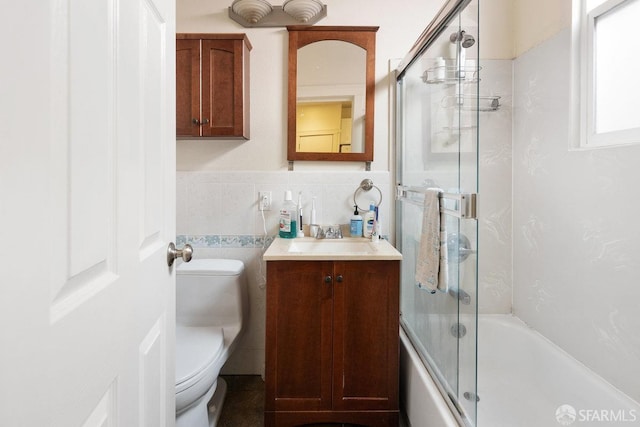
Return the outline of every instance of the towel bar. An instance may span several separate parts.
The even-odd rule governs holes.
[[[441,200],[455,200],[455,208],[452,209],[444,206],[443,202],[440,211],[445,214],[453,216],[462,219],[477,219],[476,212],[476,205],[477,193],[443,193],[439,196]],[[422,207],[422,201],[411,197],[408,193],[425,194],[427,188],[423,187],[415,187],[398,185],[396,188],[396,200],[411,203]]]

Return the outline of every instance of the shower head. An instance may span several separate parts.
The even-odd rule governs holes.
[[[475,39],[472,35],[466,34],[465,34],[461,43],[461,44],[463,48],[468,48],[474,45],[475,43]]]
[[[472,35],[468,34],[463,30],[450,34],[450,42],[455,44],[459,42],[463,48],[469,48],[475,44],[475,39]]]

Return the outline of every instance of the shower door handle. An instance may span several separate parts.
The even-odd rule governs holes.
[[[175,259],[179,258],[179,257],[183,259],[183,261],[188,262],[192,259],[193,250],[190,244],[185,244],[183,249],[176,249],[175,243],[170,242],[167,249],[167,263],[170,268],[173,264]]]
[[[456,288],[458,289],[450,288],[448,291],[449,295],[456,299],[460,301],[461,304],[466,305],[470,305],[471,303],[471,296],[466,292],[462,289]]]

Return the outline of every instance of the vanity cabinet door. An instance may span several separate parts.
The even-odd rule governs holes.
[[[288,427],[328,423],[339,423],[372,426],[398,426],[399,328],[399,261],[268,261],[267,266],[266,364],[265,427]]]
[[[267,262],[267,279],[266,384],[266,411],[311,411],[330,410],[332,405],[331,375],[332,355],[332,313],[333,309],[332,262],[304,261]]]
[[[334,263],[335,280],[334,285],[333,380],[333,409],[338,411],[353,410],[398,410],[399,344],[399,261],[346,261]]]

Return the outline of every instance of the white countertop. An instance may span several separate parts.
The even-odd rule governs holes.
[[[265,261],[287,260],[291,261],[302,260],[401,260],[403,255],[386,240],[380,240],[374,243],[370,239],[349,237],[341,239],[317,239],[309,237],[288,239],[276,237],[273,242],[263,255]]]

